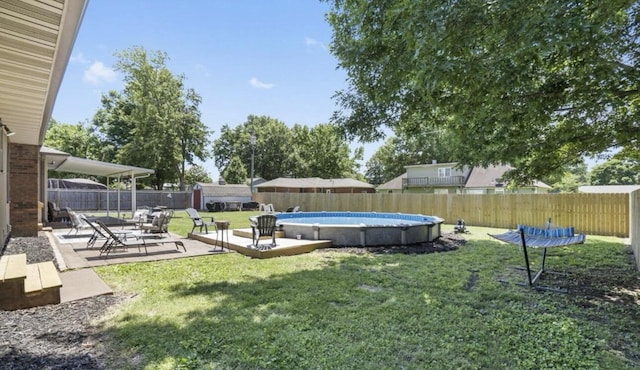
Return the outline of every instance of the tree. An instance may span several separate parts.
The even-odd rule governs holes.
[[[250,168],[252,148],[250,140],[251,132],[255,134],[256,139],[254,161],[254,175],[269,180],[280,177],[323,177],[327,178],[350,177],[358,177],[357,171],[358,167],[357,161],[362,159],[362,149],[358,147],[351,158],[349,147],[334,125],[320,124],[311,128],[296,124],[291,129],[281,121],[269,117],[250,115],[245,123],[232,128],[227,125],[222,126],[220,137],[214,141],[213,147],[215,164],[219,168],[226,168],[234,156],[239,157],[245,168]]]
[[[198,165],[192,165],[186,170],[185,179],[185,184],[189,184],[192,185],[198,182],[205,183],[212,183],[213,181],[210,176],[202,166]]]
[[[567,2],[519,0],[510,1],[364,0],[332,0],[327,18],[333,29],[332,51],[347,74],[349,87],[336,93],[339,109],[332,118],[348,135],[366,140],[373,140],[384,136],[384,126],[416,133],[434,128],[447,128],[457,136],[452,144],[457,161],[467,165],[510,164],[516,168],[508,177],[518,184],[561,171],[564,166],[577,163],[586,155],[596,155],[616,146],[637,148],[640,135],[638,100],[640,40],[637,36],[640,3],[620,0]]]
[[[574,166],[567,166],[562,174],[540,179],[551,186],[555,192],[569,192],[573,193],[578,191],[579,186],[585,185],[589,185],[589,176],[587,164],[583,162]]]
[[[640,184],[640,176],[638,172],[640,168],[640,162],[633,160],[628,160],[612,159],[593,167],[590,174],[591,176],[591,185],[629,185]]]
[[[205,149],[210,133],[201,121],[198,107],[202,98],[192,90],[184,87],[184,75],[174,76],[166,67],[167,54],[160,51],[150,52],[138,47],[115,54],[119,59],[114,67],[124,74],[125,89],[121,92],[110,92],[102,97],[102,108],[94,115],[94,123],[100,130],[108,156],[115,162],[154,169],[155,173],[151,178],[156,189],[161,189],[164,183],[178,181],[181,190],[184,190],[186,164],[194,164],[195,159],[205,160],[209,156]]]
[[[339,132],[335,126],[330,124],[319,124],[310,128],[304,126],[296,125],[292,128],[293,133],[295,153],[296,157],[294,162],[295,168],[294,173],[296,177],[344,178],[345,177],[353,177],[357,170],[357,160],[362,159],[362,150],[356,150],[354,157],[350,157],[350,151],[349,146],[342,138]]]
[[[57,122],[55,119],[51,119],[45,136],[44,145],[67,153],[75,157],[98,160],[100,160],[100,151],[101,145],[91,126],[80,123],[74,125]],[[50,173],[49,177],[64,178],[76,178],[79,174],[65,173],[55,171],[55,174]]]
[[[75,157],[98,160],[98,148],[100,147],[98,138],[95,136],[91,126],[80,123],[74,125],[57,122],[55,119],[51,119],[45,136],[44,145],[67,153]]]
[[[386,182],[406,172],[405,167],[409,165],[413,165],[431,163],[435,161],[440,163],[444,163],[453,161],[453,153],[451,152],[452,142],[452,134],[444,130],[424,131],[414,134],[404,131],[400,128],[396,129],[397,135],[389,138],[384,143],[374,154],[367,163],[367,172],[366,176],[369,182],[373,184],[378,184]]]
[[[224,179],[227,184],[242,184],[246,183],[247,177],[247,171],[239,157],[235,156],[234,155],[228,165],[225,169],[222,174]]]

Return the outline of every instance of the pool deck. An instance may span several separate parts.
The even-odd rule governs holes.
[[[189,234],[189,238],[218,247],[222,245],[222,233],[224,232],[224,248],[230,249],[247,256],[261,259],[302,254],[310,252],[316,249],[331,247],[333,244],[331,240],[302,240],[284,237],[284,232],[276,232],[276,246],[270,249],[260,250],[251,247],[252,241],[252,232],[250,228],[248,229],[236,229],[225,231],[221,231],[207,234]],[[263,243],[270,243],[271,239],[265,237]]]

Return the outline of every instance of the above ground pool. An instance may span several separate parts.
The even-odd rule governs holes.
[[[277,224],[285,233],[285,237],[312,240],[331,240],[335,246],[373,246],[414,244],[433,241],[441,236],[441,224],[445,221],[438,217],[412,214],[363,212],[297,212],[277,214]]]

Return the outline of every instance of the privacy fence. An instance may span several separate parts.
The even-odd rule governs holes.
[[[390,194],[322,194],[296,193],[254,193],[254,201],[269,204],[273,204],[277,211],[298,205],[305,211],[399,212],[432,215],[444,218],[446,223],[455,223],[457,219],[464,218],[466,225],[513,229],[517,224],[542,225],[550,218],[553,224],[563,226],[575,226],[576,232],[588,234],[628,237],[633,250],[637,268],[640,269],[640,189],[630,194],[508,194],[482,195]]]
[[[550,217],[553,224],[563,226],[574,226],[577,232],[596,235],[606,235],[624,237],[629,236],[630,214],[629,194],[504,194],[491,195],[383,194],[284,193],[256,193],[253,198],[258,202],[275,205],[276,210],[283,210],[298,205],[305,211],[397,212],[430,215],[444,218],[446,223],[455,223],[457,219],[464,218],[466,225],[513,229],[518,224],[543,225]]]
[[[117,191],[111,190],[90,190],[68,189],[50,189],[48,192],[48,200],[57,204],[59,208],[63,208],[67,207],[73,210],[86,211],[104,210],[108,209],[113,210],[119,209],[126,210],[131,210],[132,193],[128,190]],[[136,207],[146,206],[150,207],[163,206],[174,209],[184,209],[190,206],[191,200],[191,192],[169,191],[138,190],[136,193]]]

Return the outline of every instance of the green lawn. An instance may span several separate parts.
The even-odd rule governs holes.
[[[522,265],[520,249],[496,242],[485,235],[493,230],[469,226],[468,243],[456,251],[430,254],[352,254],[334,251],[320,251],[298,256],[259,260],[233,253],[167,261],[99,267],[95,269],[115,291],[135,296],[101,320],[108,335],[109,368],[188,369],[217,368],[260,369],[477,369],[481,368],[502,369],[577,368],[629,369],[640,368],[640,279],[631,259],[631,251],[617,239],[588,237],[586,245],[554,249],[548,259],[548,268],[572,272],[569,277],[550,276],[544,283],[568,285],[570,294],[534,291],[498,280],[523,281],[523,275],[510,267]],[[233,228],[247,227],[249,212],[212,213],[217,219],[230,219]],[[169,229],[182,235],[191,230],[191,220],[177,211]],[[453,228],[447,224],[442,230],[449,231]]]

